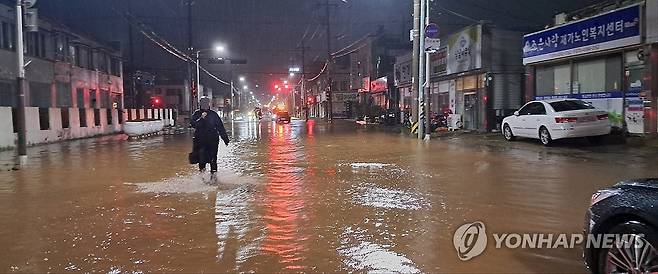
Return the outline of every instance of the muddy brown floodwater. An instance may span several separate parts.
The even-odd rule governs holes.
[[[593,191],[625,178],[657,176],[656,153],[617,145],[581,148],[574,146],[545,148],[532,141],[505,143],[499,138],[470,137],[436,140],[426,144],[399,134],[355,127],[352,123],[338,122],[331,127],[321,123],[294,121],[291,125],[236,123],[232,133],[234,142],[228,147],[221,147],[219,181],[216,186],[207,184],[208,176],[200,176],[186,161],[191,139],[188,135],[164,136],[141,140],[127,140],[122,136],[68,142],[29,148],[30,164],[21,171],[7,171],[13,152],[0,152],[0,247],[0,272],[266,272],[365,271],[410,273],[427,272],[508,273],[517,272],[584,272],[580,249],[496,249],[491,243],[482,255],[466,262],[458,259],[453,243],[453,232],[465,222],[482,221],[490,233],[578,233],[582,231],[584,214]]]

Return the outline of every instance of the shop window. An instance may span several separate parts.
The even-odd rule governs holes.
[[[95,108],[93,113],[94,123],[95,126],[100,126],[101,124],[100,113],[100,109],[97,109]]]
[[[59,107],[72,107],[72,98],[71,87],[69,83],[64,83],[58,82],[56,85],[56,106]]]
[[[69,108],[61,108],[60,111],[62,124],[62,128],[67,129],[65,128],[70,128],[70,127]]]
[[[80,108],[78,109],[79,113],[79,123],[81,128],[87,127],[87,113],[85,108]]]
[[[594,59],[577,62],[575,65],[575,78],[577,82],[574,83],[574,93],[588,93],[603,92],[616,91],[620,90],[622,64],[621,66],[621,56],[615,56],[613,57]]]
[[[557,95],[570,94],[571,86],[571,70],[569,64],[562,64],[553,66],[539,67],[536,70],[536,93],[538,96],[549,95]]]
[[[47,108],[39,108],[38,111],[39,115],[39,119],[40,129],[43,130],[48,130],[50,129],[49,116],[49,109]]]

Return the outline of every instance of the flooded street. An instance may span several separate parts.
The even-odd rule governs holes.
[[[580,147],[566,145],[548,149],[533,141],[505,142],[498,136],[467,136],[424,143],[409,137],[340,121],[330,126],[320,122],[293,121],[289,126],[270,123],[234,123],[230,147],[220,146],[218,183],[209,185],[209,175],[199,175],[195,167],[187,164],[187,154],[191,148],[191,137],[187,135],[165,136],[129,141],[124,135],[31,147],[28,168],[18,171],[8,171],[14,151],[0,152],[0,247],[0,272],[7,272],[334,272],[338,271],[415,273],[428,272],[501,273],[524,272],[566,273],[585,272],[580,249],[496,249],[492,241],[482,255],[469,261],[460,261],[453,245],[453,234],[458,227],[467,222],[482,221],[489,233],[581,233],[591,194],[596,190],[627,178],[658,177],[655,160],[658,154],[647,149],[612,145]]]

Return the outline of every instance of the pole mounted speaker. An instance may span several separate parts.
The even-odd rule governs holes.
[[[23,4],[27,9],[31,8],[36,4],[37,0],[23,0]]]
[[[38,10],[35,8],[27,8],[24,14],[24,25],[27,32],[38,32],[39,25],[38,24]]]

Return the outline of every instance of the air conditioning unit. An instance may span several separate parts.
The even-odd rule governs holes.
[[[567,22],[567,14],[565,13],[562,13],[555,15],[555,24],[556,26],[564,24]]]

